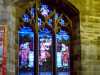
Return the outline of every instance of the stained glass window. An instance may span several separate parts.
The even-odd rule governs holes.
[[[69,74],[70,62],[70,55],[69,53],[70,49],[69,45],[70,39],[70,37],[67,32],[62,29],[62,27],[66,27],[67,19],[62,13],[57,11],[56,9],[52,9],[51,7],[46,4],[40,3],[41,4],[37,7],[39,8],[31,7],[22,17],[23,22],[27,24],[27,23],[31,24],[35,27],[38,27],[35,30],[39,31],[34,34],[33,30],[32,32],[32,26],[31,28],[27,26],[20,29],[19,34],[19,63],[20,69],[24,69],[27,70],[33,68],[34,68],[34,39],[38,41],[38,47],[37,51],[38,55],[37,60],[38,58],[38,63],[35,64],[38,64],[39,74],[40,75],[53,75],[53,62],[56,61],[55,66],[56,64],[55,70],[56,68],[57,75],[71,75]],[[26,59],[25,57],[23,58],[20,56],[24,56],[22,55],[26,53]],[[53,56],[54,52],[53,54],[54,51],[56,55],[56,58],[53,57],[54,55]],[[38,39],[33,37],[36,36],[38,35]],[[24,49],[29,49],[25,51],[27,52],[22,52],[26,50]],[[57,42],[55,43],[53,43],[53,41]],[[59,30],[60,28],[60,32]],[[54,38],[55,40],[53,40]],[[25,69],[26,68],[28,69]]]
[[[7,43],[6,45],[7,41],[7,37],[6,39],[7,31],[6,33],[7,30],[6,25],[0,25],[0,72],[1,70],[0,74],[5,75],[7,74],[7,66],[6,68],[7,64]]]
[[[33,71],[34,67],[34,33],[30,27],[25,27],[25,26],[21,28],[18,33],[19,37],[19,55],[18,53],[19,57],[19,75],[26,75],[23,73],[27,72],[25,73],[27,74],[29,71],[31,75],[33,74],[34,70]],[[32,69],[33,72],[31,72]]]
[[[3,61],[2,57],[3,59],[3,54],[4,42],[4,30],[1,26],[0,31],[0,64],[2,64],[2,59]]]

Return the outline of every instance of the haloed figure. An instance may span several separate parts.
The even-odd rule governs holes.
[[[46,40],[43,40],[41,44],[40,45],[40,56],[39,61],[40,59],[40,65],[44,64],[42,63],[47,61],[47,58],[51,57],[50,56],[50,55],[49,51],[48,51],[51,44],[51,43],[48,42],[47,44]]]
[[[68,46],[67,46],[64,44],[62,44],[62,63],[64,67],[67,66],[68,66],[68,61],[69,57]]]

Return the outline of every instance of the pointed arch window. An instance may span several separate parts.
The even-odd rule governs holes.
[[[23,14],[21,18],[22,22],[23,21],[22,25],[19,26],[19,28],[21,28],[18,33],[19,37],[19,48],[20,49],[22,41],[23,40],[25,39],[26,42],[30,43],[31,41],[32,46],[28,48],[30,48],[31,52],[26,55],[29,57],[24,67],[24,68],[18,70],[18,73],[22,74],[26,73],[27,74],[31,72],[31,74],[30,75],[65,75],[72,75],[70,70],[74,68],[71,66],[71,62],[74,62],[70,59],[72,59],[71,55],[73,47],[72,45],[73,45],[72,39],[73,33],[72,22],[68,15],[63,11],[65,10],[58,10],[61,8],[58,8],[63,6],[63,5],[58,7],[52,6],[51,6],[53,2],[51,1],[50,0],[50,5],[49,3],[48,5],[49,1],[41,0],[39,2],[36,0],[37,1],[33,1],[34,5],[26,10]],[[23,61],[22,63],[19,57],[19,68],[24,64]],[[28,38],[28,40],[26,41],[26,38]],[[20,54],[20,50],[19,50],[19,54]],[[21,64],[22,64],[21,66],[20,65]]]

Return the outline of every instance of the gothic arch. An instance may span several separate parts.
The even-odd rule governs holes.
[[[59,31],[59,28],[63,29],[67,31],[71,37],[70,42],[71,40],[70,45],[70,61],[71,59],[70,65],[70,69],[71,75],[77,75],[79,74],[80,66],[81,60],[80,62],[81,57],[80,44],[80,30],[79,26],[80,28],[79,24],[80,26],[79,16],[79,12],[70,2],[63,0],[62,1],[58,0],[40,0],[44,3],[45,3],[52,8],[56,10],[55,12],[54,10],[54,14],[57,10],[57,12],[62,13],[63,13],[63,14],[67,20],[68,21],[65,26],[63,26],[59,27],[60,26],[59,24],[58,28],[57,30],[52,30],[53,38],[54,42],[56,40],[55,37],[56,32]],[[20,7],[24,7],[22,8],[21,8],[21,12],[18,13],[18,16],[16,13],[16,17],[17,17],[21,18],[20,17],[25,10],[24,8],[28,9],[28,8],[32,6],[32,2],[31,0],[29,1],[25,0],[27,1],[21,3],[20,1],[16,2],[15,1],[16,10],[19,9],[20,9]],[[36,45],[38,45],[37,41],[38,43],[39,38],[38,40],[38,33],[37,28],[39,27],[35,26],[33,25],[35,24],[30,24],[30,28],[31,26],[35,31],[35,38],[37,38],[37,40],[33,41],[36,43],[35,46],[35,51],[38,50],[38,46]],[[18,26],[16,26],[17,31],[15,32],[17,32],[20,27],[24,25],[24,22],[20,21],[17,21]],[[34,69],[34,71],[37,75],[38,71],[38,67],[37,69],[38,65],[35,63],[39,61],[38,60],[37,58],[33,59],[37,61],[34,62],[36,66],[35,65],[36,72]],[[53,69],[53,74],[56,74],[55,66],[56,62],[54,60],[53,64],[54,62]],[[47,23],[45,25],[45,27],[48,27],[49,29],[53,29],[47,26],[49,25],[46,25]],[[38,57],[37,53],[38,55],[37,51],[35,57]],[[55,59],[55,52],[53,52],[54,56],[53,56]],[[53,23],[53,27],[56,28],[56,27]],[[37,6],[39,2],[37,2],[37,5],[35,6]],[[55,48],[55,45],[52,47]],[[37,14],[41,15],[39,13],[39,12]],[[56,44],[55,42],[52,43]],[[34,18],[37,19],[37,17]],[[17,34],[16,37],[18,37]],[[80,65],[77,65],[78,64]]]

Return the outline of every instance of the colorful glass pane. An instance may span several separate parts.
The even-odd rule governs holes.
[[[50,25],[51,26],[53,22],[53,20],[51,19],[48,20],[48,25]]]
[[[31,8],[30,13],[33,18],[35,15],[35,8]]]
[[[55,15],[55,19],[56,21],[59,17],[59,14],[57,12]]]
[[[46,17],[47,15],[48,17],[49,11],[48,6],[46,5],[41,5],[40,11],[42,15]]]
[[[3,58],[2,60],[3,56],[3,51],[4,49],[3,50],[4,45],[3,44],[4,40],[3,42],[4,38],[4,30],[2,29],[0,29],[0,64],[4,63],[2,62]]]
[[[41,26],[42,24],[42,19],[40,18],[38,18],[38,26]]]
[[[64,18],[63,20],[61,17],[60,22],[60,24],[63,25],[65,24]]]
[[[24,14],[22,18],[23,21],[25,22],[29,22],[30,20],[30,18],[28,14]]]
[[[70,75],[69,69],[70,70],[69,68],[70,64],[69,65],[70,60],[69,55],[69,44],[68,46],[69,42],[68,41],[70,40],[70,36],[67,34],[68,33],[62,30],[60,30],[60,32],[56,34],[56,63],[57,75]]]
[[[19,62],[18,61],[19,64],[19,75],[25,75],[29,73],[32,75],[33,75],[34,72],[33,68],[34,70],[34,32],[31,31],[33,30],[29,27],[23,27],[23,29],[22,27],[18,33],[19,35],[19,55],[18,53],[19,57],[19,60],[18,58]]]
[[[39,33],[39,72],[40,70],[39,75],[52,75],[52,52],[51,54],[52,50],[52,37],[50,31],[46,28],[45,27],[43,31],[42,29]],[[51,67],[50,65],[51,63]]]

